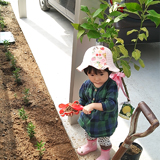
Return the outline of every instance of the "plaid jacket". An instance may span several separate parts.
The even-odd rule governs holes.
[[[118,89],[115,81],[109,78],[100,88],[96,88],[90,80],[85,81],[82,85],[79,91],[79,95],[80,99],[79,98],[79,103],[84,106],[89,104],[92,103],[102,103],[103,111],[95,110],[94,110],[88,115],[81,112],[78,122],[83,129],[87,132],[90,137],[96,137],[94,138],[103,137],[107,137],[111,136],[114,132],[117,126],[118,108],[118,104],[117,100],[118,94]]]

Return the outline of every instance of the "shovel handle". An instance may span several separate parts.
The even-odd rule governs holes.
[[[129,134],[127,140],[131,140],[131,139],[133,140],[137,138],[144,137],[148,135],[154,131],[159,125],[159,122],[155,115],[151,110],[146,103],[142,101],[142,102],[139,103],[138,106],[135,111],[131,118],[131,121]],[[151,125],[145,132],[141,133],[135,133],[136,131],[138,120],[139,114],[142,112]],[[126,141],[128,145],[129,142]]]
[[[151,125],[155,127],[155,128],[158,127],[159,123],[159,122],[156,117],[152,111],[145,102],[143,102],[143,101],[139,103],[138,106],[141,110],[144,115]]]
[[[159,126],[159,122],[155,115],[154,114],[145,102],[144,103],[143,101],[139,103],[138,106],[135,111],[133,115],[132,116],[131,121],[129,134],[128,135],[121,146],[112,159],[113,160],[119,160],[127,150],[135,139],[138,138],[144,137],[150,134]],[[140,112],[142,112],[151,125],[145,132],[141,133],[135,133],[136,131],[138,119]]]

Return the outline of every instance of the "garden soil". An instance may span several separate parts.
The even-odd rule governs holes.
[[[14,69],[12,68],[11,61],[7,61],[3,44],[0,45],[0,160],[36,160],[40,158],[37,149],[36,144],[41,141],[45,142],[45,151],[43,155],[42,159],[47,160],[78,160],[77,155],[65,130],[49,93],[46,87],[45,83],[38,66],[31,51],[20,27],[15,17],[14,13],[10,4],[6,6],[0,6],[0,12],[6,25],[3,31],[10,31],[13,35],[15,39],[15,43],[9,45],[8,49],[15,58],[16,60],[16,67],[20,69],[19,76],[20,74],[21,83],[19,84],[16,83],[13,74]],[[35,137],[31,139],[28,135],[26,128],[29,122],[32,122],[35,127]],[[19,111],[23,106],[25,111],[28,116],[27,122],[19,118]],[[24,103],[24,93],[23,93],[25,89],[29,89],[29,98],[28,96],[29,104]],[[2,33],[2,27],[1,30]]]

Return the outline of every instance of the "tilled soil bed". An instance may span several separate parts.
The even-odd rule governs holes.
[[[13,35],[15,39],[15,43],[9,45],[8,49],[15,58],[16,60],[16,67],[20,69],[19,76],[20,74],[21,83],[17,84],[13,75],[13,69],[11,65],[10,61],[7,61],[3,44],[0,45],[0,160],[6,159],[7,160],[35,160],[39,159],[39,154],[35,145],[42,140],[45,144],[45,151],[43,155],[42,159],[47,160],[78,160],[76,153],[64,128],[53,102],[47,89],[40,71],[21,29],[17,21],[11,6],[9,3],[7,6],[0,6],[0,13],[6,25],[3,31],[10,31]],[[29,122],[32,122],[35,127],[34,131],[36,132],[35,136],[31,140],[28,135],[26,127]],[[28,116],[27,122],[23,121],[19,116],[19,111],[23,106],[25,111]],[[28,96],[29,104],[24,103],[24,93],[23,93],[25,89],[29,89],[29,98]]]

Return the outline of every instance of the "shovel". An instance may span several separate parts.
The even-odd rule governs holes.
[[[142,102],[139,103],[138,106],[135,111],[131,118],[130,128],[128,136],[126,138],[122,144],[119,149],[113,157],[112,160],[120,160],[121,158],[130,146],[132,143],[136,138],[140,138],[145,137],[152,133],[159,125],[159,122],[154,114],[151,110],[147,105],[146,103],[142,101]],[[141,133],[135,133],[137,128],[137,125],[139,114],[142,112],[151,125],[145,132]]]

